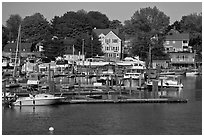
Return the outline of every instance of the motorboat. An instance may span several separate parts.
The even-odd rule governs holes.
[[[194,76],[199,75],[199,73],[197,69],[192,69],[194,70],[188,71],[186,72],[186,76]]]
[[[140,60],[139,61],[139,57],[135,58],[129,57],[127,57],[123,60],[115,63],[119,66],[141,66],[145,67],[145,62],[144,62]]]
[[[160,77],[158,81],[158,86],[160,89],[162,85],[164,87],[167,88],[183,88],[183,85],[178,78],[178,76],[169,75],[169,76]],[[148,87],[152,87],[153,86],[153,82],[151,81],[149,81],[146,83]]]
[[[128,78],[139,79],[141,76],[141,79],[144,79],[144,72],[145,70],[143,66],[133,66],[129,68],[128,68],[125,73],[124,75],[124,79],[130,79]]]
[[[18,97],[15,102],[12,103],[12,105],[17,106],[40,106],[51,105],[61,103],[63,99],[64,101],[65,97],[61,97],[61,96],[58,97],[51,94],[45,93],[41,93],[39,94],[33,95],[29,94],[29,97]]]

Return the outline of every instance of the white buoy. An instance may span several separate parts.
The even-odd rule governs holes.
[[[49,131],[54,131],[54,128],[53,127],[49,127]]]

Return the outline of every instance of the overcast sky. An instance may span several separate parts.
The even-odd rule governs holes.
[[[2,23],[5,25],[8,19],[11,14],[19,14],[23,19],[25,16],[29,16],[32,15],[37,12],[42,14],[49,21],[55,16],[61,16],[68,11],[76,11],[82,9],[86,10],[87,11],[98,11],[104,14],[111,20],[117,19],[123,23],[125,20],[129,20],[135,12],[141,8],[152,7],[156,6],[159,10],[163,12],[168,16],[170,17],[170,24],[174,23],[176,20],[180,21],[182,17],[182,16],[189,15],[192,13],[201,13],[202,11],[202,3],[200,2],[3,2],[2,5]]]

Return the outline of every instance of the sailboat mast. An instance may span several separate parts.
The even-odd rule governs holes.
[[[20,54],[19,43],[22,43],[20,41],[20,37],[21,25],[19,25],[18,35],[17,40],[16,52],[15,57],[15,62],[14,66],[13,77],[15,77],[17,64],[18,56],[18,51],[19,53]],[[20,63],[20,58],[19,61]],[[20,56],[20,55],[19,55],[19,56]]]

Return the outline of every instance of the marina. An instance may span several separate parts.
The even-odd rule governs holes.
[[[9,135],[202,135],[202,13],[194,13],[198,9],[202,8],[202,3],[160,3],[155,2],[139,3],[135,2],[127,3],[114,2],[106,3],[85,2],[77,3],[60,3],[42,2],[22,3],[2,2],[3,16],[10,16],[2,25],[2,135]],[[170,18],[166,13],[174,17],[175,15],[168,13],[175,8],[182,10],[176,13],[181,19]],[[128,10],[136,11],[131,17],[126,15]],[[31,15],[30,10],[43,12],[46,16],[38,12]],[[110,17],[103,13],[99,9],[107,13],[111,12]],[[126,20],[118,20],[122,17],[127,17]],[[79,10],[75,11],[78,6],[83,6]],[[62,10],[67,12],[61,15]],[[189,15],[183,15],[188,13],[193,12]],[[146,4],[149,7],[143,8]]]

